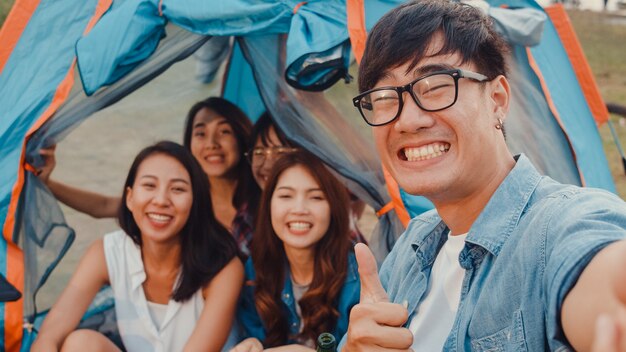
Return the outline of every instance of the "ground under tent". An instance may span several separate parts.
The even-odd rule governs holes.
[[[174,1],[92,1],[77,3],[18,0],[0,35],[0,64],[0,107],[0,216],[3,220],[3,237],[0,243],[0,273],[23,294],[20,300],[0,304],[3,332],[2,347],[7,350],[27,349],[36,312],[44,311],[49,304],[35,305],[37,290],[49,279],[51,271],[79,234],[67,225],[62,212],[49,192],[29,170],[39,164],[37,152],[41,147],[70,140],[73,128],[99,110],[125,104],[123,98],[212,39],[206,35],[238,35],[227,72],[223,95],[239,105],[253,118],[267,108],[290,139],[318,155],[345,179],[352,191],[382,215],[372,241],[381,259],[390,249],[407,219],[428,207],[428,202],[405,193],[382,172],[367,128],[351,105],[351,98],[355,93],[354,82],[344,87],[352,57],[360,58],[365,32],[394,3],[386,1],[345,2],[273,3],[260,9],[240,0],[222,8],[230,20],[217,23],[211,1],[198,2],[193,12]],[[608,116],[593,83],[586,81],[584,62],[570,61],[561,21],[565,13],[558,6],[545,13],[532,1],[493,2],[490,12],[513,46],[513,87],[515,103],[507,125],[511,150],[528,154],[541,170],[559,181],[614,189],[595,126]],[[93,153],[92,163],[117,158],[102,152],[108,145],[102,144]],[[534,22],[530,32],[519,32],[515,19]],[[120,111],[124,124],[146,126]],[[170,80],[193,81],[193,77],[172,76]],[[198,99],[210,94],[201,87]],[[181,130],[182,124],[172,121],[172,128]],[[79,172],[89,174],[89,162]],[[125,143],[112,137],[110,145]],[[170,138],[179,139],[182,133],[173,132]],[[183,94],[174,88],[169,95]],[[186,109],[168,114],[185,114]],[[506,3],[508,10],[496,8]],[[330,103],[324,96],[334,97]]]

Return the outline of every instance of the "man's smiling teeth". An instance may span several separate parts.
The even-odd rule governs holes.
[[[312,224],[305,222],[292,222],[288,223],[288,225],[289,228],[295,230],[307,230],[311,228],[312,226]]]
[[[149,213],[147,214],[150,219],[157,222],[167,222],[171,220],[172,218],[172,216],[165,215],[161,214],[151,213]]]
[[[425,160],[440,156],[447,152],[451,146],[447,143],[432,143],[424,146],[412,148],[404,148],[404,155],[408,161],[418,161]]]

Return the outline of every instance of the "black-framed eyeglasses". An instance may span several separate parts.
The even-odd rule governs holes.
[[[380,126],[393,122],[400,114],[403,107],[403,92],[408,92],[415,102],[422,110],[432,112],[443,110],[455,104],[458,97],[458,81],[461,77],[480,82],[489,81],[488,77],[479,73],[460,69],[451,69],[428,73],[403,86],[393,86],[381,87],[369,90],[353,98],[353,103],[358,109],[365,121],[372,126]]]
[[[276,158],[282,155],[292,153],[298,151],[299,149],[294,147],[278,146],[272,147],[256,147],[245,153],[244,154],[249,163],[258,165],[264,163],[267,157],[271,157]]]

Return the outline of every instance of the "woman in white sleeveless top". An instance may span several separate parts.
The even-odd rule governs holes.
[[[125,184],[119,216],[121,231],[112,233],[97,241],[87,250],[70,282],[48,315],[33,346],[33,351],[120,351],[113,343],[96,331],[75,329],[91,301],[102,286],[110,284],[113,290],[119,331],[126,351],[220,351],[228,336],[232,324],[236,303],[243,280],[243,266],[237,255],[237,245],[228,231],[215,220],[211,207],[207,178],[193,156],[181,146],[172,142],[160,142],[140,152],[131,167]]]

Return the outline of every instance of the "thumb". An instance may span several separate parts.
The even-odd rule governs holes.
[[[357,261],[361,287],[360,294],[360,303],[366,303],[389,302],[388,296],[382,285],[378,275],[376,260],[368,246],[362,243],[358,243],[354,248]]]
[[[616,326],[614,320],[607,315],[602,315],[597,318],[594,339],[592,349],[593,352],[606,352],[617,351],[618,337],[617,339]]]

